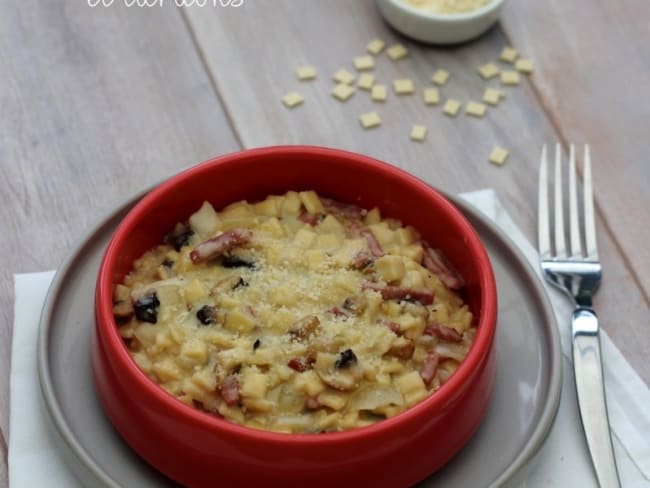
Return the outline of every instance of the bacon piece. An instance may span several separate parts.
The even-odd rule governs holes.
[[[235,248],[248,243],[252,237],[252,231],[242,228],[233,228],[215,237],[202,242],[193,249],[190,254],[190,259],[194,264],[217,257]]]
[[[315,358],[293,358],[288,361],[287,366],[294,370],[298,372],[303,372],[309,369],[311,369],[315,361]]]
[[[364,214],[364,210],[360,207],[356,205],[343,203],[332,199],[320,197],[320,199],[327,213],[329,213],[341,217],[346,220],[361,220]]]
[[[356,220],[352,220],[354,221],[346,221],[345,225],[346,231],[346,236],[352,238],[356,238],[360,236],[361,228],[361,222]]]
[[[462,335],[460,334],[454,329],[438,323],[433,322],[428,324],[427,324],[423,332],[424,335],[436,336],[441,339],[451,342],[462,342]]]
[[[313,227],[319,223],[321,219],[321,215],[317,214],[311,214],[305,211],[304,211],[299,215],[298,219],[303,222],[308,224]]]
[[[345,319],[349,318],[349,314],[337,306],[336,306],[329,309],[328,312],[332,314],[337,318],[341,318],[345,320]]]
[[[377,257],[381,257],[385,254],[380,244],[370,229],[363,229],[360,234],[364,237],[373,256]]]
[[[231,406],[238,403],[240,398],[239,393],[239,383],[237,377],[234,375],[228,375],[225,379],[223,383],[220,387],[220,392],[223,399],[227,405]]]
[[[306,398],[305,402],[305,406],[307,409],[314,410],[318,409],[321,405],[317,397],[311,397],[311,396]]]
[[[371,265],[374,261],[370,253],[364,250],[357,253],[352,259],[351,266],[353,269],[360,270],[364,269]]]
[[[407,288],[391,285],[382,285],[378,283],[366,281],[362,283],[362,290],[373,290],[379,292],[384,300],[394,299],[401,300],[411,300],[416,301],[424,305],[429,305],[433,303],[433,291],[416,290],[411,288]]]
[[[445,285],[451,289],[457,290],[463,287],[465,283],[463,278],[453,265],[444,255],[439,249],[434,249],[425,243],[423,246],[424,251],[422,259],[422,265],[427,269],[436,274]]]
[[[393,332],[397,335],[401,335],[401,325],[393,321],[387,320],[382,320],[382,324],[386,326]]]
[[[424,361],[422,369],[420,374],[425,384],[426,384],[428,387],[435,377],[440,360],[439,354],[434,353],[429,353],[426,357]]]

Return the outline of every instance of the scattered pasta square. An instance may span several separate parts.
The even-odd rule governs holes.
[[[380,39],[376,38],[371,40],[368,44],[366,48],[367,52],[374,55],[377,55],[381,53],[385,46],[385,42]]]
[[[410,135],[410,139],[416,141],[422,141],[424,140],[426,136],[427,128],[424,126],[415,124],[412,128]]]
[[[510,47],[505,46],[502,50],[500,56],[500,60],[511,63],[514,63],[517,58],[518,58],[519,54],[517,50],[511,47]]]
[[[499,165],[503,165],[507,158],[509,153],[506,149],[496,146],[492,150],[489,157],[489,161],[494,164]]]
[[[355,57],[353,61],[355,68],[360,71],[372,69],[374,68],[374,58],[369,55],[362,55],[364,56]]]
[[[344,83],[338,83],[334,88],[331,93],[334,97],[341,101],[345,101],[353,95],[355,91],[355,89],[349,85]]]
[[[403,45],[398,43],[391,46],[387,48],[386,52],[389,58],[394,61],[400,60],[408,55],[408,51]]]
[[[533,72],[533,61],[530,59],[525,58],[521,58],[516,61],[515,66],[516,70],[523,73],[529,74]]]
[[[345,69],[339,69],[333,76],[334,81],[338,82],[339,83],[350,84],[356,79],[355,75],[354,75]]]
[[[414,92],[414,85],[411,79],[399,79],[398,80],[394,80],[393,85],[394,90],[396,94],[401,95],[406,94],[410,94]]]
[[[500,79],[502,84],[507,85],[516,85],[520,82],[519,72],[511,70],[501,71]]]
[[[312,66],[301,66],[296,70],[296,74],[299,80],[303,81],[307,80],[311,80],[316,78],[316,69]]]
[[[488,63],[478,67],[478,71],[480,75],[483,79],[491,79],[499,74],[499,69],[497,65],[493,63]]]
[[[364,129],[374,128],[381,124],[381,120],[377,112],[372,111],[365,113],[360,116],[360,122]]]
[[[386,100],[387,96],[387,89],[386,85],[381,84],[377,84],[372,87],[371,93],[371,97],[373,101],[377,101],[382,102]]]
[[[484,93],[482,101],[491,105],[497,105],[498,103],[504,95],[502,91],[492,88],[487,88]]]
[[[292,108],[299,105],[303,103],[304,99],[303,96],[296,92],[291,92],[282,97],[283,104],[289,108]]]
[[[439,92],[437,88],[425,88],[424,91],[424,98],[425,104],[429,105],[433,105],[438,104],[440,100],[439,96]]]
[[[478,117],[483,117],[485,113],[487,108],[484,104],[478,102],[470,101],[466,104],[466,114]]]
[[[361,74],[358,80],[357,85],[359,88],[365,90],[370,91],[375,81],[375,77],[373,74],[367,73],[363,73],[365,74]]]
[[[431,79],[433,83],[434,83],[440,86],[444,85],[448,81],[450,74],[447,70],[442,69],[438,69],[433,75]]]
[[[458,114],[461,104],[458,100],[454,99],[448,99],[443,107],[443,112],[448,115],[453,117],[454,116]]]

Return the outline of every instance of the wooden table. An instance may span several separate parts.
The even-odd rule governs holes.
[[[492,187],[533,243],[536,220],[536,173],[542,142],[588,142],[592,145],[600,251],[606,275],[595,305],[605,329],[644,381],[650,385],[650,228],[647,224],[650,207],[650,138],[646,132],[650,119],[648,54],[650,3],[637,0],[610,2],[549,0],[545,2],[507,2],[499,25],[477,41],[445,50],[417,44],[402,38],[383,23],[371,0],[245,0],[240,8],[177,8],[171,0],[162,7],[126,7],[124,0],[92,8],[83,0],[3,2],[0,23],[0,161],[1,167],[0,254],[0,484],[5,485],[9,408],[9,372],[13,314],[13,273],[54,269],[87,228],[124,198],[187,166],[219,154],[262,145],[303,143],[333,146],[369,154],[399,166],[448,191],[457,192]],[[453,75],[442,93],[465,101],[480,97],[485,86],[498,84],[480,79],[475,67],[496,58],[504,45],[512,45],[535,61],[535,73],[507,91],[507,98],[481,120],[462,114],[453,119],[443,115],[440,107],[424,106],[420,92],[436,68],[447,68]],[[403,76],[415,80],[418,94],[399,98],[390,93],[385,105],[373,104],[363,91],[344,104],[330,98],[331,76],[340,66],[353,70],[352,57],[362,54],[373,37],[403,42],[411,52],[408,58],[394,63],[383,55],[377,59],[376,74],[385,84]],[[383,126],[364,132],[357,121],[360,113],[375,109],[382,115]],[[488,154],[495,143],[510,150],[510,158],[502,168],[487,163]],[[305,62],[318,68],[318,80],[302,83],[295,79],[294,69]],[[279,102],[282,95],[296,89],[306,97],[304,105],[290,111]],[[413,123],[425,124],[429,130],[425,143],[414,143],[407,137]]]

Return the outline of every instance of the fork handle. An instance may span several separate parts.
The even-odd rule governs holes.
[[[583,426],[592,461],[599,484],[602,488],[621,487],[615,460],[609,426],[602,369],[601,352],[598,319],[594,311],[589,308],[577,307],[572,316],[572,335],[574,370],[576,387],[580,413]]]

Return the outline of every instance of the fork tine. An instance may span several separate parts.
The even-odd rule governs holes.
[[[598,260],[595,224],[595,216],[593,200],[592,178],[591,171],[591,165],[589,145],[585,143],[584,154],[584,164],[583,187],[584,209],[585,229],[586,251],[587,257],[594,260]]]
[[[543,259],[550,257],[550,243],[549,220],[548,186],[547,163],[547,147],[544,143],[542,150],[539,172],[538,205],[538,246],[540,257]]]
[[[555,152],[555,166],[554,187],[555,191],[554,210],[555,230],[555,255],[559,258],[566,258],[566,249],[564,228],[563,207],[562,177],[561,158],[561,146],[557,142]]]
[[[580,226],[578,216],[577,191],[575,152],[575,148],[572,143],[570,146],[569,188],[570,222],[569,228],[570,232],[570,244],[571,256],[574,258],[580,258],[582,255]]]

